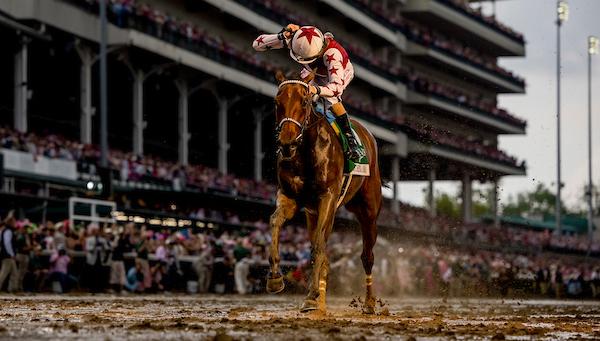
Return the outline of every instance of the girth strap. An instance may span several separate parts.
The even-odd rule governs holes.
[[[351,174],[346,174],[348,175],[344,175],[344,178],[342,186],[342,192],[338,200],[336,205],[336,209],[339,208],[339,207],[343,201],[348,191],[353,175]]]

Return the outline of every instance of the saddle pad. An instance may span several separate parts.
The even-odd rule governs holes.
[[[358,163],[345,158],[344,173],[360,176],[370,176],[369,162],[364,145],[358,134],[356,132],[353,124],[351,121],[351,128],[359,147],[359,151],[362,156]],[[339,140],[345,153],[349,149],[348,142],[345,136],[341,133],[341,129],[335,120],[335,116],[329,109],[324,116],[338,137]],[[316,103],[315,109],[318,113],[323,115],[323,107],[322,103]]]

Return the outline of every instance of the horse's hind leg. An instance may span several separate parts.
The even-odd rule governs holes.
[[[297,204],[293,199],[286,197],[281,191],[277,191],[276,210],[271,216],[270,221],[270,225],[272,236],[271,247],[269,261],[271,269],[267,281],[267,292],[272,293],[278,293],[284,290],[284,286],[283,277],[279,270],[280,257],[279,248],[279,239],[280,231],[285,222],[292,218],[295,214],[297,210]]]
[[[377,192],[370,198],[363,197],[346,205],[347,209],[354,213],[361,226],[363,245],[363,250],[361,256],[363,266],[366,276],[366,297],[363,311],[368,314],[374,314],[376,299],[372,290],[373,283],[372,270],[374,262],[374,258],[373,249],[375,245],[377,237],[377,225],[376,223],[381,203],[380,191],[378,196]]]
[[[374,262],[374,257],[373,250],[377,237],[377,232],[376,217],[371,217],[367,216],[363,218],[358,218],[360,222],[361,226],[363,241],[363,250],[361,256],[363,266],[366,276],[366,296],[363,311],[368,314],[374,314],[376,299],[373,293],[372,287],[373,283],[372,270]]]

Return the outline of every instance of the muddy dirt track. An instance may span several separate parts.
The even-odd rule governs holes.
[[[439,299],[386,299],[386,305],[378,307],[378,316],[363,316],[359,309],[350,305],[352,298],[333,298],[329,300],[329,311],[325,316],[298,313],[297,308],[303,298],[299,296],[199,296],[159,295],[137,296],[46,296],[0,296],[0,339],[91,339],[180,340],[185,339],[230,340],[259,339],[311,340],[324,339],[355,340],[395,339],[400,340],[441,340],[445,339],[484,340],[517,340],[600,339],[600,302],[504,300],[449,300],[445,302]]]

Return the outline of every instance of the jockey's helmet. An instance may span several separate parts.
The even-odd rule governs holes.
[[[294,33],[291,42],[290,54],[291,58],[301,64],[310,64],[318,58],[320,57],[326,46],[326,42],[323,33],[317,28],[313,26],[303,26]]]

